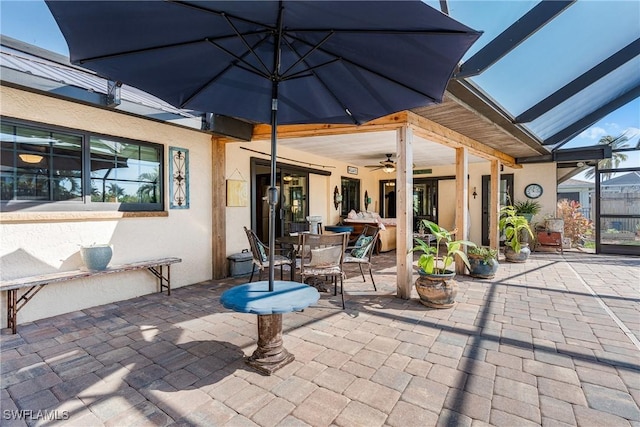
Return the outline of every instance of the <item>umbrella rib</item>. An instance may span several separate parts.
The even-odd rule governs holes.
[[[322,33],[330,31],[336,34],[365,34],[369,35],[371,34],[394,35],[454,35],[458,34],[462,35],[473,34],[482,34],[482,32],[474,31],[450,30],[438,29],[440,30],[411,30],[377,29],[348,29],[322,28],[314,29],[304,28],[300,29],[290,28],[286,28],[287,33]]]
[[[312,67],[309,67],[304,70],[294,73],[280,79],[280,81],[284,81],[314,75],[313,70],[324,67],[333,63],[338,62],[342,59],[340,58],[335,58],[325,62]]]
[[[313,70],[319,66],[311,67],[306,63],[305,58],[300,55],[296,49],[292,46],[286,38],[284,38],[285,43],[286,43],[294,54],[295,53],[302,58],[298,62],[302,61],[308,67],[307,69],[295,74],[299,77],[302,77],[302,73],[309,72],[316,77],[316,78],[325,88],[329,94],[333,97],[336,102],[354,122],[357,125],[361,124],[352,114],[350,110],[341,100],[333,90],[326,84],[324,80],[317,75]],[[333,55],[335,59],[321,65],[325,66],[329,64],[340,60],[340,57]],[[320,50],[318,45],[312,51]]]
[[[295,67],[302,62],[328,40],[333,36],[334,32],[331,31],[319,42],[314,46],[305,54],[283,72],[282,75],[287,75],[287,73]],[[285,40],[292,50],[294,50],[292,46]]]
[[[213,40],[207,39],[208,42],[217,48],[221,50],[245,65],[247,68],[243,67],[244,70],[250,68],[252,72],[261,76],[267,79],[271,78],[268,69],[265,70],[266,72],[261,71],[258,67],[256,67],[244,59],[245,56],[249,54],[254,52],[253,49],[249,48],[249,51],[245,52],[241,57],[226,48],[222,46]],[[237,66],[237,64],[231,64]],[[260,43],[265,40],[263,39]],[[262,65],[264,65],[261,60]]]
[[[104,59],[108,59],[151,51],[185,46],[204,42],[206,39],[201,39],[197,40],[193,40],[171,44],[137,49],[109,54],[80,59],[74,62],[78,64],[83,64],[88,62],[92,62],[99,61]]]
[[[214,83],[216,81],[230,69],[234,66],[256,74],[261,77],[268,79],[269,76],[261,73],[260,70],[247,63],[252,69],[244,67],[232,62],[211,79],[201,86],[185,99],[184,103],[181,103],[180,108],[184,108],[194,98],[207,87]],[[246,63],[244,59],[228,51],[224,48],[213,41],[208,41],[214,46],[221,49],[241,62]],[[268,37],[264,37],[254,45],[254,48],[263,43]],[[245,56],[250,52],[246,52],[242,55]]]
[[[355,62],[343,56],[334,53],[329,51],[322,48],[318,48],[318,50],[326,54],[335,58],[339,58],[340,60],[377,76],[383,79],[403,87],[428,98],[435,102],[438,102],[438,100],[427,94],[403,83],[395,79],[390,78],[387,76],[361,64]],[[288,36],[300,42],[309,46],[314,46],[305,40],[290,34]]]
[[[242,42],[252,55],[257,59],[264,69],[267,75],[269,74],[269,69],[260,57],[248,43],[243,35],[236,27],[226,14],[222,14],[222,15],[232,29],[236,34],[237,36]],[[273,70],[274,74],[277,70]],[[251,64],[246,63],[249,65]],[[242,61],[245,62],[247,61]]]
[[[191,40],[177,43],[148,47],[126,51],[86,58],[75,61],[74,62],[79,64],[83,64],[87,62],[92,62],[124,56],[164,49],[169,49],[177,47],[181,47],[199,43],[210,42],[214,40],[223,40],[238,37],[235,35],[224,35],[226,36],[212,37],[206,37],[202,39]],[[256,35],[266,33],[263,30],[259,31],[245,33],[245,35]]]
[[[212,14],[214,15],[233,18],[234,20],[250,24],[256,26],[262,27],[272,32],[276,29],[261,22],[251,20],[244,18],[231,14],[218,10],[208,9],[204,7],[191,4],[183,2],[184,1],[165,0],[169,3],[197,10],[201,12]]]

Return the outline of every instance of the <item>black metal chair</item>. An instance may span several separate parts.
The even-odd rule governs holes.
[[[375,291],[377,290],[372,271],[372,264],[371,259],[379,238],[379,233],[380,229],[377,227],[366,225],[363,229],[362,233],[359,235],[354,246],[347,247],[348,252],[344,259],[344,264],[358,264],[364,283],[366,280],[363,269],[363,266],[367,266]]]
[[[259,280],[261,280],[263,270],[269,268],[269,247],[263,244],[253,230],[244,227],[251,249],[253,261],[253,266],[250,281],[251,283],[255,271],[255,267],[257,267],[259,272]],[[291,280],[293,280],[295,271],[295,261],[289,256],[278,254],[274,254],[274,267],[280,266],[281,280],[283,279],[283,266],[289,265],[291,269]],[[290,252],[285,250],[284,253],[288,253]]]

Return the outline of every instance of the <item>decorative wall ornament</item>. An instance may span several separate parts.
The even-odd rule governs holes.
[[[246,181],[228,179],[226,182],[227,184],[227,207],[244,207],[248,205],[248,186]]]
[[[174,147],[169,147],[169,158],[170,192],[170,209],[189,209],[189,164],[188,160],[189,156],[189,149]]]

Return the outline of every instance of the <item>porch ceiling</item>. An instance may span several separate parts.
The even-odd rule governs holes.
[[[548,154],[550,151],[531,136],[524,133],[521,129],[514,126],[512,122],[493,109],[467,88],[452,80],[441,104],[410,110],[416,114],[462,135],[515,158],[523,158]],[[316,136],[311,131],[307,136],[280,138],[277,144],[324,157],[334,157],[338,154],[342,160],[356,166],[374,165],[385,159],[385,154],[392,153],[396,160],[396,134],[394,130],[387,131],[346,133]],[[449,147],[414,134],[413,163],[418,169],[455,164],[455,150]],[[470,163],[487,161],[483,158],[470,154],[469,159]]]
[[[321,136],[314,136],[295,138],[284,138],[278,140],[278,145],[329,158],[338,158],[352,165],[362,167],[369,165],[377,165],[386,158],[385,154],[392,153],[392,159],[396,161],[396,131],[380,131]],[[420,169],[438,166],[455,164],[455,150],[438,143],[427,140],[418,136],[414,136],[413,145],[413,157],[414,169]],[[469,159],[470,163],[487,161],[479,157],[470,154]]]

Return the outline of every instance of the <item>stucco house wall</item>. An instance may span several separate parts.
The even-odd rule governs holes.
[[[165,145],[165,212],[163,216],[119,217],[117,212],[59,212],[54,215],[46,212],[17,213],[24,219],[15,221],[16,213],[0,216],[0,273],[3,280],[42,273],[76,269],[82,266],[79,250],[80,246],[95,243],[108,243],[114,246],[113,264],[173,256],[182,258],[182,263],[173,265],[171,270],[172,288],[208,280],[212,277],[211,208],[211,135],[102,108],[96,108],[0,85],[0,113],[3,117],[20,119]],[[121,300],[157,291],[157,278],[143,270],[46,286],[18,313],[20,323]],[[169,145],[189,149],[190,209],[168,210],[168,171],[167,154]],[[0,325],[6,327],[6,293],[2,293]]]
[[[543,188],[543,194],[536,200],[540,202],[542,208],[541,212],[532,219],[533,223],[542,221],[546,214],[555,215],[556,205],[556,163],[525,164],[521,169],[504,168],[503,174],[514,174],[514,202],[527,199],[523,192],[527,185],[533,183],[540,184]],[[469,163],[469,216],[470,220],[469,239],[479,245],[482,240],[482,175],[491,175],[490,162]],[[455,195],[456,185],[455,180],[444,180],[439,182],[438,191],[438,217],[440,225],[448,229],[455,229],[455,210],[456,200]],[[433,178],[455,175],[455,165],[433,167],[431,174],[420,177]],[[475,186],[477,194],[475,200],[472,195]]]

